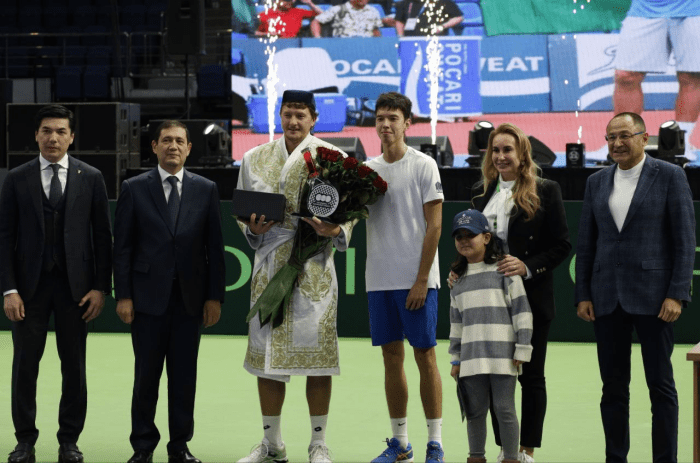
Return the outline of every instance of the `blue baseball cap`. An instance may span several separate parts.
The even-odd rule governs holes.
[[[484,215],[479,211],[475,209],[471,209],[461,212],[456,215],[453,220],[452,233],[453,237],[458,230],[463,229],[470,231],[475,235],[491,231],[488,221]]]

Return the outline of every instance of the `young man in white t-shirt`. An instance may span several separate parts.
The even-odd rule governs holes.
[[[407,435],[407,382],[403,366],[405,337],[413,348],[421,379],[421,398],[428,425],[428,445],[425,463],[440,463],[444,461],[441,440],[442,387],[435,356],[437,313],[437,292],[439,281],[437,249],[441,230],[443,193],[437,165],[434,159],[406,145],[405,133],[410,125],[411,101],[403,95],[395,92],[381,94],[376,105],[376,129],[382,145],[382,155],[367,163],[388,183],[387,193],[369,208],[369,217],[367,221],[367,253],[366,278],[372,344],[382,346],[385,369],[385,389],[394,438],[387,439],[388,448],[372,463],[392,463],[398,461],[413,461],[413,450]]]

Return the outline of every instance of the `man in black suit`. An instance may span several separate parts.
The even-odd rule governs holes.
[[[116,208],[114,252],[115,292],[117,300],[117,313],[124,322],[130,324],[135,358],[135,380],[132,401],[132,432],[130,438],[134,453],[128,463],[150,463],[160,435],[154,421],[160,381],[164,363],[167,357],[169,422],[170,440],[167,446],[170,463],[200,463],[189,451],[187,444],[192,438],[194,429],[194,408],[198,351],[202,322],[206,328],[218,322],[225,291],[224,251],[218,192],[214,183],[182,168],[192,147],[187,126],[177,121],[166,121],[158,128],[152,148],[158,158],[158,168],[124,181]]]
[[[83,457],[76,444],[85,422],[87,403],[86,372],[85,368],[87,323],[99,315],[104,304],[105,294],[111,289],[111,232],[109,208],[105,184],[100,171],[66,154],[73,141],[75,122],[73,113],[61,105],[50,105],[40,109],[35,119],[35,138],[40,148],[40,156],[10,171],[3,185],[0,201],[0,283],[4,299],[4,313],[13,322],[12,415],[18,444],[8,457],[8,463],[31,463],[35,461],[34,448],[39,432],[35,425],[36,411],[36,387],[40,360],[44,351],[50,315],[54,314],[56,340],[63,380],[59,414],[59,463],[82,463]]]

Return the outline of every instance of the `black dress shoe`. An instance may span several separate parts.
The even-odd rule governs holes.
[[[189,450],[185,449],[177,452],[173,454],[169,454],[168,459],[168,463],[201,463],[201,461],[192,455]]]
[[[8,459],[8,463],[35,463],[35,450],[34,446],[26,443],[19,443],[15,448],[9,455]]]
[[[128,461],[127,463],[152,463],[153,459],[153,452],[150,452],[142,450],[136,450],[132,457]]]
[[[81,463],[84,461],[82,451],[81,453],[76,444],[70,443],[61,443],[59,448],[58,455],[59,455],[58,462],[61,463]]]

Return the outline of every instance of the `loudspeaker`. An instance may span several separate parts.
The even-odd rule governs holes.
[[[585,144],[579,143],[566,143],[566,168],[580,168],[584,167],[585,163]]]
[[[166,43],[170,54],[205,54],[204,27],[204,0],[169,0],[166,15],[166,22],[167,30]]]
[[[341,150],[348,154],[348,156],[355,158],[360,162],[366,161],[367,157],[361,140],[357,137],[335,137],[333,138],[319,138],[322,140],[332,144]]]
[[[138,166],[137,160],[140,143],[140,132],[139,128],[140,114],[140,105],[128,103],[79,103],[63,105],[74,113],[76,122],[74,144],[68,149],[71,155],[85,154],[114,153],[133,154],[135,158],[131,162]],[[35,139],[34,116],[46,104],[9,104],[7,112],[8,120],[8,153],[36,153],[38,149]]]
[[[532,156],[535,163],[540,167],[551,167],[556,159],[555,153],[550,149],[542,142],[533,136],[529,136],[528,138],[530,141],[532,149]]]
[[[449,138],[446,136],[436,136],[436,144],[439,150],[438,158],[436,161],[439,167],[453,167],[454,161],[454,153]],[[406,144],[411,147],[417,150],[421,151],[421,145],[425,145],[432,144],[432,137],[424,136],[418,136],[416,137],[406,137]]]
[[[200,119],[183,119],[178,121],[187,126],[189,133],[190,141],[192,144],[192,149],[186,161],[186,166],[196,167],[201,165],[200,158],[206,156],[207,152],[207,139],[204,133],[205,128],[211,124],[215,123],[223,127],[229,128],[228,121],[224,120]],[[151,147],[151,142],[155,137],[155,130],[166,120],[150,120],[148,127],[149,137],[148,148],[150,155],[150,161],[154,166],[157,165],[157,158]]]
[[[12,102],[13,81],[10,79],[0,79],[0,169],[7,167],[7,139],[6,141],[7,127],[6,123],[7,121],[7,104]]]

